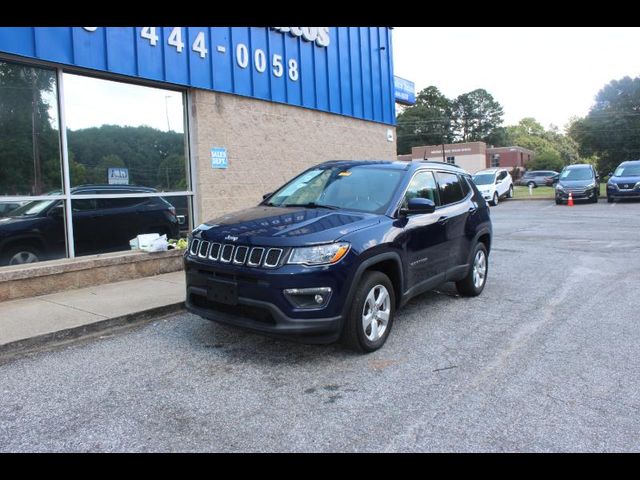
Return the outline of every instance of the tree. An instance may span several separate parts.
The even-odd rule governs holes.
[[[485,89],[477,89],[461,95],[457,97],[452,106],[452,116],[454,133],[456,140],[463,142],[482,141],[487,141],[502,124],[503,108]]]
[[[405,109],[397,118],[397,150],[399,154],[410,153],[413,146],[427,145],[443,143],[450,143],[453,139],[451,128],[451,103],[434,85],[421,90],[416,98],[416,104]]]
[[[626,76],[621,79],[612,81],[601,89],[596,96],[596,101],[585,118],[574,120],[569,128],[569,135],[579,145],[580,153],[585,156],[597,155],[598,159],[598,169],[602,175],[614,169],[622,161],[640,158],[640,97],[640,77],[633,78]]]

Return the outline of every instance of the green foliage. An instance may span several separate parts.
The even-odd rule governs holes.
[[[565,165],[561,158],[560,154],[555,149],[551,148],[540,151],[527,165],[527,168],[534,170],[550,170],[561,171]]]
[[[456,98],[452,105],[452,112],[453,128],[456,140],[463,142],[486,141],[502,123],[503,109],[501,105],[484,89],[477,89],[470,92],[462,94]]]
[[[454,100],[447,99],[435,86],[430,86],[419,92],[416,98],[416,104],[404,110],[397,118],[397,148],[399,154],[410,153],[413,146],[430,145],[463,141],[485,141],[491,143],[496,143],[504,137],[505,132],[501,128],[503,111],[499,103],[484,89],[478,89],[461,95]]]
[[[580,154],[586,156],[596,155],[598,159],[598,169],[601,174],[605,174],[615,169],[620,162],[627,160],[640,159],[640,100],[640,77],[633,78],[626,76],[619,80],[613,80],[598,92],[595,103],[586,117],[574,120],[569,127],[569,136],[580,145]]]
[[[416,104],[408,108],[397,117],[397,151],[401,154],[411,153],[411,147],[416,146],[443,143],[448,143],[452,142],[451,121],[451,103],[435,86],[430,86],[419,92],[416,98]]]
[[[506,126],[506,142],[503,146],[516,145],[534,151],[534,159],[527,165],[527,169],[552,169],[558,171],[568,164],[577,163],[581,161],[578,151],[578,146],[574,139],[558,132],[557,128],[552,128],[545,130],[543,126],[532,117],[525,117],[516,125]]]

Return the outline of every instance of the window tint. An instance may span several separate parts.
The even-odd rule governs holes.
[[[502,173],[501,171],[498,177],[499,180],[505,179],[507,175],[507,172],[506,171],[502,171]]]
[[[440,204],[439,201],[438,189],[432,172],[427,171],[423,171],[415,174],[409,184],[401,207],[406,208],[408,204],[408,200],[414,198],[423,198],[431,200],[436,204],[436,206]]]
[[[463,199],[464,195],[463,194],[458,175],[452,173],[436,172],[436,177],[439,187],[439,194],[442,205],[445,205],[455,203]]]
[[[142,198],[106,198],[102,199],[97,199],[97,208],[105,209],[110,208],[124,208],[131,207],[146,201],[148,199]]]

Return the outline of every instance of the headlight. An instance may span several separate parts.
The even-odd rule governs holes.
[[[299,248],[294,248],[287,263],[292,264],[320,265],[329,264],[334,264],[344,257],[350,248],[350,244],[346,242],[339,242],[337,243]]]
[[[556,188],[556,190],[564,191],[564,187],[560,184],[558,183],[555,188]]]
[[[596,183],[594,183],[596,182],[592,183],[586,186],[587,189],[594,188],[596,187]]]

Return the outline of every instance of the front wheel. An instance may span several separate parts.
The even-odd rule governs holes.
[[[465,278],[457,282],[456,283],[456,288],[459,293],[464,296],[476,296],[480,294],[484,288],[488,272],[488,256],[486,246],[482,243],[477,243],[474,249],[472,259],[472,263]]]
[[[493,198],[490,202],[490,205],[495,206],[497,206],[499,202],[499,197],[497,192],[494,192]]]
[[[536,186],[537,186],[535,182],[531,181],[527,183],[527,186],[530,187],[536,188]]]
[[[384,273],[376,271],[369,271],[364,274],[357,290],[346,320],[343,332],[343,342],[349,347],[358,352],[372,352],[383,346],[389,334],[393,323],[395,311],[395,295],[392,283]]]
[[[20,265],[30,263],[34,263],[40,261],[42,257],[40,250],[34,247],[28,245],[21,247],[14,247],[8,250],[4,256],[5,261],[4,263],[8,265]]]

